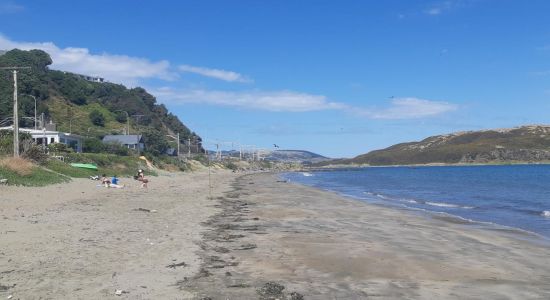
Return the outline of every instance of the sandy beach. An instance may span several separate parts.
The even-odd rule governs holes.
[[[243,175],[217,169],[211,176],[212,194],[208,192],[208,172],[154,176],[148,190],[138,188],[135,182],[124,179],[133,186],[120,190],[96,187],[96,181],[76,180],[68,184],[39,188],[0,187],[0,298],[29,299],[550,299],[550,246],[534,237],[518,232],[484,229],[451,220],[426,216],[364,203],[327,192],[282,181],[276,175],[267,173]]]
[[[36,188],[10,187],[0,186],[0,300],[12,295],[15,299],[192,299],[194,294],[178,288],[176,283],[199,272],[201,260],[198,255],[201,233],[206,229],[200,224],[219,210],[209,198],[208,185],[208,172],[200,172],[152,177],[148,189],[141,189],[133,179],[122,178],[120,183],[130,185],[123,189],[96,187],[97,181],[77,179],[67,184]],[[216,183],[212,191],[212,196],[220,196],[232,178],[231,172],[217,170],[211,176]],[[118,289],[121,296],[114,295]]]

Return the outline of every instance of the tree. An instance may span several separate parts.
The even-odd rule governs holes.
[[[169,144],[164,133],[154,129],[149,129],[142,133],[144,140],[145,146],[145,150],[149,153],[154,156],[158,156],[166,153],[166,151],[169,147]]]
[[[103,127],[105,126],[105,118],[103,114],[99,111],[97,110],[93,110],[89,115],[89,117],[92,123],[95,125]]]
[[[126,113],[122,112],[117,112],[116,117],[115,117],[118,122],[121,123],[126,123],[127,121],[127,117]]]

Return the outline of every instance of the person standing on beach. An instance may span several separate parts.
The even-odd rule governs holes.
[[[139,169],[138,172],[137,176],[137,180],[142,182],[141,187],[143,188],[147,188],[148,178],[147,180],[144,176],[144,173],[142,169]]]

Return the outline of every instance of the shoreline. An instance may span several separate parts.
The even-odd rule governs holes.
[[[335,194],[342,197],[351,199],[365,203],[369,205],[375,205],[392,209],[395,209],[411,213],[420,214],[425,217],[439,219],[460,224],[466,224],[479,227],[479,228],[489,230],[515,232],[529,236],[534,240],[534,242],[550,245],[550,235],[546,235],[538,232],[523,228],[491,221],[478,220],[459,215],[452,212],[439,211],[427,208],[410,206],[405,203],[385,202],[375,197],[363,197],[356,195],[352,195],[322,187],[317,187],[282,177],[284,179],[296,184],[316,189]],[[341,169],[305,170],[280,172],[282,173],[304,173],[313,172],[336,171],[357,171],[361,168],[350,168],[349,170]],[[422,204],[427,204],[428,207],[437,206],[455,205],[456,204],[440,203],[434,202],[434,200],[421,201]],[[548,218],[547,214],[547,210],[542,209],[534,216]],[[463,208],[469,209],[474,207],[469,205]],[[385,168],[383,167],[372,167],[375,168]],[[389,199],[385,197],[381,199]],[[433,167],[431,166],[423,166],[426,167]],[[440,166],[432,166],[435,167],[442,167]],[[305,176],[311,176],[306,174]]]
[[[204,262],[202,275],[189,280],[184,286],[201,296],[216,299],[257,299],[259,290],[269,284],[284,288],[276,297],[304,295],[306,299],[356,299],[370,297],[378,299],[461,299],[465,298],[484,299],[522,299],[550,297],[550,267],[543,263],[550,254],[550,248],[523,240],[515,234],[477,228],[436,219],[432,219],[343,197],[335,193],[300,185],[281,182],[274,173],[239,176],[235,181],[232,190],[219,199],[222,210],[205,224],[208,228],[203,237],[201,254]]]
[[[306,187],[333,194],[340,197],[353,201],[358,201],[367,205],[377,206],[388,209],[392,209],[403,212],[407,214],[411,214],[418,215],[424,218],[436,219],[441,221],[478,228],[481,230],[485,230],[501,232],[507,232],[514,235],[520,235],[525,237],[527,241],[547,246],[550,246],[550,237],[535,232],[520,228],[492,222],[475,220],[455,215],[451,213],[434,211],[422,208],[409,207],[405,205],[398,206],[380,203],[373,203],[366,199],[340,193],[336,191],[310,186],[297,182],[289,182],[293,184]]]

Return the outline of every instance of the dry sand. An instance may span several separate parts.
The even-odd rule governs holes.
[[[77,180],[69,184],[38,188],[0,187],[0,300],[12,294],[14,299],[301,299],[301,294],[307,299],[550,299],[550,247],[535,237],[516,232],[482,229],[469,225],[368,204],[341,197],[335,194],[279,181],[274,174],[257,174],[238,177],[234,173],[218,170],[212,176],[213,187],[212,198],[208,196],[208,173],[203,171],[190,174],[153,177],[148,191],[133,187],[119,190],[95,187],[96,181]],[[116,297],[115,290],[124,291]]]
[[[203,228],[200,223],[220,210],[213,207],[214,201],[208,199],[208,173],[203,171],[184,175],[151,177],[148,189],[138,188],[138,182],[131,179],[122,178],[121,183],[130,185],[123,189],[96,187],[97,181],[79,179],[67,184],[36,188],[10,187],[0,186],[0,299],[5,299],[11,294],[16,299],[192,299],[194,294],[179,289],[177,283],[198,272],[202,261],[197,254]],[[212,196],[220,195],[234,176],[230,172],[217,170],[211,177],[215,183]],[[116,290],[122,290],[122,296],[115,296]],[[183,262],[186,266],[177,266]]]

